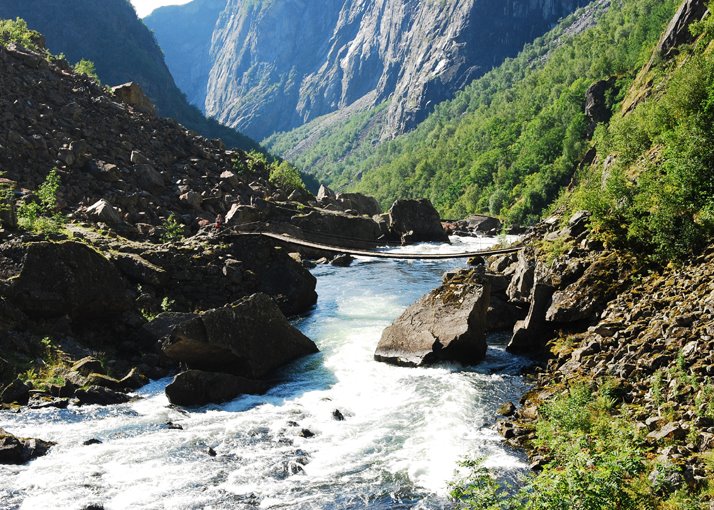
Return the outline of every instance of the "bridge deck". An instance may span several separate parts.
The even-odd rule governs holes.
[[[442,260],[449,259],[468,258],[478,256],[487,256],[513,253],[521,250],[523,247],[516,247],[501,249],[459,253],[420,254],[412,253],[395,253],[353,249],[316,243],[281,234],[261,232],[260,235],[289,244],[318,250],[326,252],[384,259],[421,260]]]

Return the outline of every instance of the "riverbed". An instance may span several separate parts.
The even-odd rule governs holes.
[[[163,392],[170,379],[155,381],[138,392],[140,401],[105,408],[94,406],[0,414],[0,427],[22,437],[38,437],[58,443],[48,455],[25,466],[0,466],[0,509],[80,509],[95,503],[107,509],[359,509],[449,509],[448,486],[461,459],[483,456],[487,464],[513,474],[524,470],[523,458],[507,448],[493,428],[497,406],[506,401],[516,401],[527,388],[519,373],[528,361],[504,352],[504,336],[491,335],[486,361],[472,368],[449,363],[432,368],[401,368],[375,362],[372,357],[382,331],[413,301],[438,285],[444,271],[463,265],[464,261],[406,261],[359,259],[349,269],[321,265],[313,271],[318,281],[319,302],[312,312],[295,321],[295,325],[316,342],[321,352],[290,365],[275,376],[280,383],[266,395],[243,397],[226,404],[186,410],[170,406]],[[463,251],[489,247],[495,239],[454,239],[452,246],[422,245],[408,248],[410,252]],[[102,443],[84,446],[88,439],[98,439]],[[168,429],[167,422],[180,425],[182,429]]]

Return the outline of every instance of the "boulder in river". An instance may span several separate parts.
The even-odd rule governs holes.
[[[397,200],[389,210],[389,228],[393,236],[402,239],[403,243],[410,242],[449,242],[448,236],[444,230],[438,213],[429,200],[425,199],[417,200]]]
[[[45,455],[55,443],[31,438],[19,438],[0,428],[0,464],[16,464],[14,465],[24,464],[35,458]]]
[[[477,363],[484,358],[487,347],[485,337],[487,311],[489,306],[490,283],[481,270],[473,269],[452,274],[447,274],[443,285],[421,298],[411,306],[391,325],[383,333],[374,356],[375,360],[402,366],[420,366],[429,365],[441,360],[462,362],[468,364]]]
[[[267,382],[253,380],[231,374],[193,370],[189,370],[178,374],[166,388],[166,394],[172,404],[184,406],[197,406],[212,403],[221,403],[229,401],[243,394],[261,394],[266,392],[270,386]]]
[[[163,343],[163,351],[170,359],[187,364],[190,368],[208,371],[228,373],[250,378],[260,378],[278,367],[298,358],[319,351],[314,343],[290,324],[272,299],[265,294],[256,293],[233,304],[197,315],[175,326]]]

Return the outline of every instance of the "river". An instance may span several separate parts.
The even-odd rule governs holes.
[[[48,455],[25,466],[0,466],[0,509],[81,509],[94,503],[108,509],[359,509],[449,509],[448,486],[460,459],[477,456],[510,474],[524,468],[523,459],[507,449],[492,427],[498,405],[506,401],[516,401],[527,388],[519,373],[527,361],[504,352],[504,337],[491,336],[486,361],[475,367],[444,365],[426,369],[402,368],[374,362],[372,356],[383,329],[416,299],[438,285],[443,272],[464,263],[457,260],[435,262],[362,259],[347,268],[320,266],[313,271],[318,281],[319,302],[314,311],[294,323],[316,342],[322,352],[294,363],[278,374],[281,383],[264,396],[245,396],[227,404],[186,411],[169,405],[163,391],[170,379],[155,381],[138,392],[140,401],[103,408],[94,406],[0,414],[0,426],[21,437],[37,437],[58,442]],[[409,251],[460,250],[486,247],[492,240],[454,239],[454,246],[420,245]],[[184,430],[170,430],[165,423],[179,424]],[[91,438],[103,443],[89,446],[82,444]],[[336,409],[345,417],[341,422],[333,417]],[[307,429],[315,436],[301,437]]]

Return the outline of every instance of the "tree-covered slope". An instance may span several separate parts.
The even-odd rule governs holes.
[[[63,53],[72,63],[86,58],[94,62],[100,79],[106,84],[115,85],[130,81],[139,83],[158,108],[160,115],[174,118],[186,126],[206,136],[223,139],[228,145],[252,149],[258,147],[256,143],[232,129],[227,128],[203,116],[196,108],[189,105],[185,97],[176,85],[163,59],[163,55],[152,34],[139,19],[128,0],[3,0],[0,4],[0,18],[11,19],[18,17],[25,19],[31,28],[40,32],[45,36],[48,48],[55,53]]]
[[[462,216],[468,213],[489,211],[515,222],[528,222],[536,220],[572,177],[588,146],[589,125],[584,113],[586,92],[595,81],[612,78],[614,83],[606,98],[609,107],[617,103],[644,63],[679,3],[674,0],[625,0],[612,3],[592,27],[571,37],[574,18],[565,21],[553,32],[529,46],[517,57],[475,81],[453,100],[442,104],[418,129],[378,148],[366,160],[350,162],[363,177],[354,187],[376,195],[384,203],[397,196],[428,196],[446,216]]]

